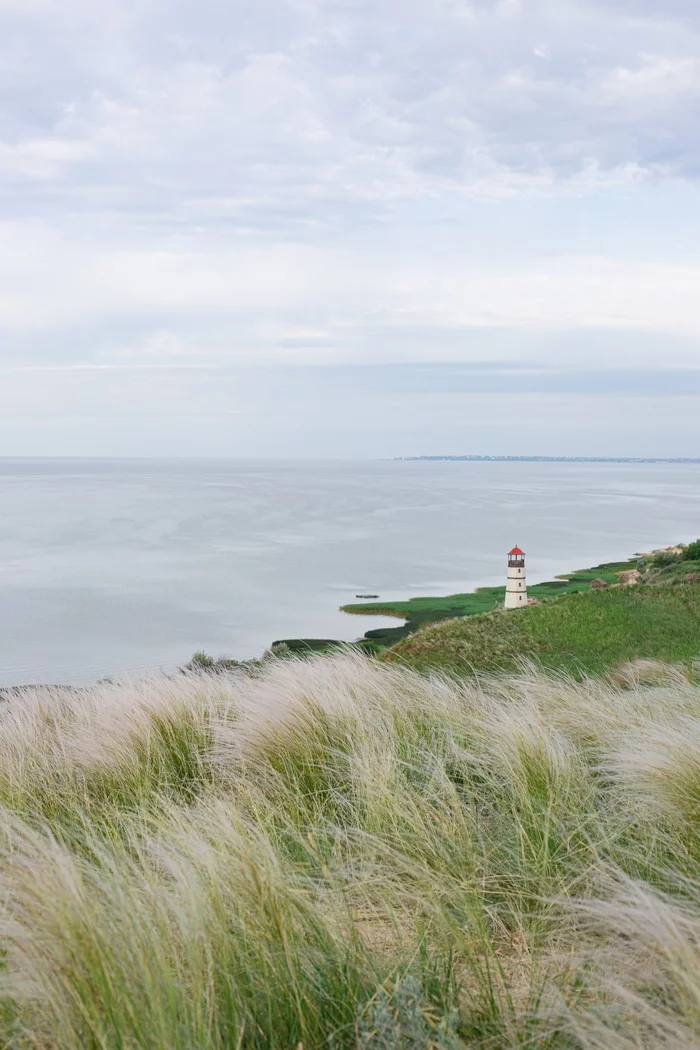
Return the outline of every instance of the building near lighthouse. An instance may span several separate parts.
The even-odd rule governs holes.
[[[525,565],[525,553],[516,545],[508,554],[508,563],[505,602],[505,609],[511,609],[528,605]]]

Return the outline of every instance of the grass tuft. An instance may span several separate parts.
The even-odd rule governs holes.
[[[428,677],[348,651],[333,657],[275,660],[254,676],[235,670],[96,686],[79,692],[28,689],[0,706],[0,892],[2,896],[2,1045],[15,1050],[206,1050],[296,1048],[307,1050],[595,1050],[671,1050],[700,1046],[700,766],[700,692],[686,674],[658,664],[605,679],[550,674],[522,662],[512,674]]]

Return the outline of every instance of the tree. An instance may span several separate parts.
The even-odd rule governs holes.
[[[697,539],[686,546],[682,553],[682,560],[700,560],[700,539]]]

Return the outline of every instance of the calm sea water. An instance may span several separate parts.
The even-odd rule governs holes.
[[[503,581],[506,551],[517,541],[528,553],[528,576],[532,583],[566,570],[624,557],[637,551],[700,535],[700,466],[640,465],[385,462],[0,460],[0,684],[53,681],[84,682],[102,675],[175,667],[199,648],[240,658],[258,655],[276,638],[305,636],[352,639],[385,620],[346,616],[337,609],[361,592],[396,597],[463,591]]]

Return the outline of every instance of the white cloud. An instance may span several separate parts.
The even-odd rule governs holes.
[[[0,0],[0,89],[13,101],[0,123],[0,167],[5,205],[0,217],[0,367],[5,375],[58,376],[75,391],[74,409],[94,398],[94,383],[130,376],[119,398],[142,403],[135,377],[254,364],[480,360],[518,331],[522,339],[508,344],[508,358],[616,367],[638,359],[671,367],[698,364],[700,260],[694,249],[700,235],[700,11],[693,0],[531,0],[241,0],[233,5],[189,0]],[[164,379],[156,394],[160,405],[183,404],[178,380]],[[597,350],[597,332],[619,339]],[[214,387],[204,384],[198,396],[205,405]]]
[[[629,5],[610,8],[566,0],[554,6],[541,0],[525,8],[512,0],[474,5],[376,0],[347,6],[328,3],[298,5],[278,0],[222,6],[151,1],[139,6],[106,0],[99,6],[72,1],[45,5],[41,19],[33,10],[6,12],[9,72],[19,97],[5,136],[4,151],[39,152],[73,169],[75,182],[90,194],[88,205],[132,212],[152,208],[152,189],[160,188],[170,214],[201,199],[274,197],[279,210],[266,209],[267,226],[284,226],[293,207],[314,221],[322,199],[336,217],[348,203],[454,188],[482,194],[485,179],[528,192],[545,186],[549,193],[595,168],[600,185],[619,182],[621,172],[634,170],[655,177],[661,163],[672,173],[694,178],[697,162],[692,106],[698,103],[700,36],[667,9],[644,19]],[[25,174],[45,178],[46,166],[26,164]],[[668,147],[674,131],[684,136],[683,150]]]
[[[86,159],[94,153],[90,143],[77,140],[71,141],[58,138],[49,138],[36,140],[27,140],[13,146],[0,142],[0,171],[19,173],[33,179],[44,180],[54,178],[61,173],[62,169],[78,161]]]
[[[124,358],[208,358],[214,355],[233,361],[352,360],[369,354],[374,361],[396,359],[396,348],[388,346],[381,333],[402,328],[431,329],[432,339],[399,349],[406,361],[426,354],[431,359],[478,359],[482,350],[467,345],[466,334],[473,329],[521,327],[528,330],[616,329],[619,333],[645,331],[700,338],[700,259],[654,261],[589,253],[517,258],[482,258],[459,251],[459,237],[424,256],[423,245],[405,256],[389,242],[368,256],[364,246],[244,244],[230,248],[218,243],[205,251],[128,250],[65,242],[37,225],[9,225],[2,240],[9,250],[0,259],[0,324],[10,336],[32,335],[36,342],[59,336],[68,344],[73,329],[102,327],[98,354]],[[450,348],[439,347],[442,329],[462,329],[466,342]],[[362,330],[374,328],[376,344],[360,349]],[[124,341],[119,323],[135,324],[138,334]],[[681,345],[678,363],[687,363],[688,349]],[[669,348],[664,361],[670,365],[675,351]],[[51,279],[38,283],[36,273],[47,274]]]
[[[700,60],[693,58],[674,59],[665,56],[651,55],[640,55],[640,65],[635,69],[617,67],[601,82],[601,95],[608,94],[610,100],[642,99],[647,103],[650,97],[656,100],[669,96],[673,99],[687,93],[697,93],[700,86]]]

